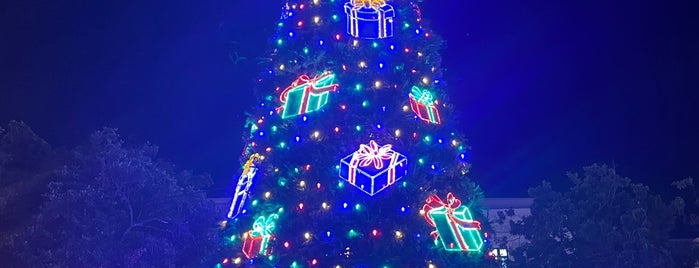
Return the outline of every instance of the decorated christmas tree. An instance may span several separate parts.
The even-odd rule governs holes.
[[[338,267],[463,267],[482,260],[487,241],[485,221],[478,204],[483,197],[478,187],[466,177],[469,169],[467,140],[457,130],[456,116],[448,98],[442,70],[440,52],[444,45],[442,39],[428,28],[416,3],[408,0],[298,0],[284,4],[276,35],[272,39],[272,51],[267,67],[256,82],[256,102],[247,120],[241,173],[224,227],[226,246],[225,256],[221,256],[220,266]]]

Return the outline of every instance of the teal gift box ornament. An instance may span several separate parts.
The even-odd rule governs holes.
[[[284,119],[312,112],[319,110],[328,103],[330,91],[335,91],[340,85],[334,83],[335,75],[330,71],[326,71],[312,78],[304,74],[299,77],[288,87],[284,90],[280,96],[280,100],[284,105],[282,115],[282,119]]]
[[[424,217],[429,224],[437,229],[430,234],[448,251],[459,251],[463,252],[470,251],[480,251],[483,245],[480,222],[473,219],[473,217],[468,207],[461,205],[461,201],[455,197],[451,192],[447,194],[446,202],[442,200],[436,195],[429,196],[423,207]]]

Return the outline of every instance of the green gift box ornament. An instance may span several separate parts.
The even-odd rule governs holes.
[[[425,89],[422,89],[416,86],[413,86],[409,95],[410,104],[411,108],[421,120],[434,124],[441,124],[441,120],[439,112],[436,106],[437,102],[430,91]]]
[[[280,100],[284,105],[282,115],[282,119],[288,118],[312,112],[319,110],[328,103],[329,91],[335,91],[340,85],[334,83],[335,75],[330,71],[326,71],[312,78],[305,74],[299,77],[288,87],[284,90],[280,96]]]
[[[480,251],[483,245],[483,239],[481,235],[481,229],[480,222],[474,220],[467,206],[461,206],[461,201],[455,197],[451,192],[447,194],[446,202],[442,201],[437,195],[431,195],[426,201],[423,207],[424,217],[429,224],[437,229],[430,234],[435,238],[435,243],[441,243],[445,250],[450,251]]]

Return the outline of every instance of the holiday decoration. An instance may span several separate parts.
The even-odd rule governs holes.
[[[474,220],[469,210],[466,206],[461,206],[461,201],[455,197],[451,192],[447,194],[446,202],[442,201],[437,195],[430,195],[423,207],[424,216],[428,224],[437,228],[431,234],[435,239],[440,241],[445,250],[450,251],[479,251],[482,247],[483,243],[483,239],[480,232],[480,222]]]
[[[276,220],[278,219],[278,215],[272,214],[267,217],[261,216],[257,218],[253,224],[253,229],[244,234],[244,241],[242,250],[246,257],[251,258],[257,255],[269,255],[271,251],[268,246],[269,241],[274,239],[274,234],[272,233],[276,227]]]
[[[320,109],[327,104],[329,96],[329,91],[335,91],[339,85],[334,83],[335,75],[330,71],[326,71],[312,78],[304,74],[299,77],[288,87],[284,90],[280,96],[280,101],[284,104],[282,118],[284,119],[316,111]]]
[[[234,218],[240,214],[242,210],[254,177],[257,171],[254,163],[262,159],[262,157],[256,153],[251,155],[244,165],[242,173],[239,178],[230,208],[227,217],[230,219]]]
[[[435,104],[436,102],[431,92],[425,89],[421,89],[417,86],[413,86],[409,95],[411,109],[418,115],[418,117],[424,121],[435,124],[441,124],[439,112]]]
[[[383,0],[351,0],[344,5],[344,9],[347,16],[347,33],[355,37],[360,38],[372,39],[393,37],[393,21],[395,16],[395,12],[392,6],[388,4]]]
[[[389,144],[380,146],[374,141],[370,140],[369,145],[361,144],[359,150],[341,159],[340,177],[346,180],[353,185],[371,196],[393,184],[407,174],[407,158],[403,155],[392,150],[392,145]]]

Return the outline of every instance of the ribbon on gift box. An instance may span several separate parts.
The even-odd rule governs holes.
[[[388,4],[383,0],[352,0],[351,2],[352,6],[350,12],[350,14],[353,19],[349,21],[350,25],[350,34],[356,37],[360,37],[359,34],[359,21],[357,18],[359,17],[358,12],[363,8],[370,8],[378,13],[378,17],[377,21],[379,22],[378,38],[382,38],[386,37],[386,31],[385,26],[386,16],[385,12],[380,8],[383,6]]]
[[[386,4],[385,0],[353,0],[351,1],[354,6],[364,6],[379,7]]]
[[[431,92],[426,89],[421,89],[417,86],[413,86],[410,94],[411,98],[416,102],[414,106],[411,100],[411,107],[414,112],[420,116],[424,116],[417,105],[424,105],[426,109],[428,118],[430,122],[438,124],[440,123],[439,115],[437,111],[433,108],[435,101],[434,97]]]
[[[430,195],[423,206],[424,216],[426,220],[431,226],[436,227],[436,225],[429,212],[432,210],[444,208],[452,230],[454,233],[461,248],[468,248],[464,238],[459,231],[459,226],[466,228],[475,228],[479,230],[481,229],[480,222],[472,220],[463,220],[454,216],[454,211],[461,206],[462,202],[451,193],[447,193],[446,203],[436,195]],[[436,240],[440,237],[436,229],[430,233]]]
[[[395,166],[398,160],[399,154],[392,150],[392,144],[387,144],[380,147],[375,141],[371,140],[368,146],[364,144],[361,144],[359,149],[353,155],[349,163],[349,169],[348,180],[351,184],[355,184],[356,180],[356,174],[358,166],[367,167],[373,164],[374,168],[378,170],[383,169],[385,160],[391,160],[389,164],[388,184],[395,182]]]
[[[334,91],[339,87],[339,84],[332,84],[335,76],[331,71],[326,71],[318,75],[317,75],[312,78],[305,74],[301,75],[288,87],[282,92],[280,96],[280,100],[282,103],[286,103],[289,92],[294,89],[300,86],[304,86],[304,91],[301,109],[299,110],[303,113],[306,112],[307,107],[309,98],[311,94],[320,94],[325,92]]]

